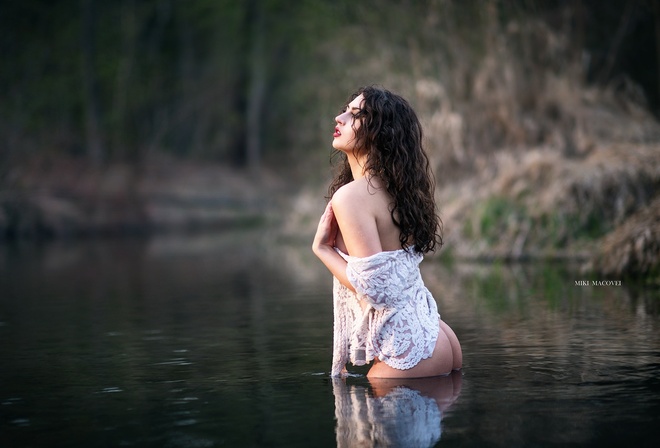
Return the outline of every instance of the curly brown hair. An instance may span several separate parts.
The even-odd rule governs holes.
[[[414,110],[404,98],[378,86],[366,86],[352,94],[347,104],[362,93],[364,101],[353,125],[357,143],[355,147],[358,155],[366,154],[366,172],[379,178],[393,199],[390,210],[392,221],[400,230],[399,238],[402,248],[407,248],[412,240],[416,252],[425,253],[436,250],[436,245],[442,246],[442,222],[438,216],[434,195],[435,185],[428,158],[422,145],[423,135],[421,124]],[[352,181],[353,177],[346,154],[336,150],[332,155],[340,157],[339,168],[328,189],[329,198],[342,186]],[[361,120],[361,126],[357,129],[354,123]]]

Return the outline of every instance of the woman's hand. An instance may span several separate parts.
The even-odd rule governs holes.
[[[334,250],[335,242],[338,232],[338,226],[332,207],[332,202],[329,202],[323,214],[320,219],[313,243],[312,248],[315,254],[319,255],[319,252],[327,248]]]
[[[341,283],[352,291],[356,291],[348,280],[346,273],[347,262],[339,255],[335,249],[336,240],[339,235],[339,226],[334,214],[332,206],[332,202],[329,202],[320,220],[312,246],[313,252],[325,265],[328,269]]]

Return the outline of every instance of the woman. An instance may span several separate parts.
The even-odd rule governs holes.
[[[462,351],[456,336],[449,326],[440,319],[435,301],[422,282],[418,266],[424,255],[442,243],[434,198],[434,187],[427,157],[422,146],[422,129],[416,114],[404,98],[378,87],[365,87],[353,94],[349,103],[336,118],[333,147],[342,154],[343,166],[329,188],[331,198],[320,220],[313,244],[313,250],[334,276],[334,338],[332,376],[346,374],[346,364],[363,365],[373,361],[367,376],[371,378],[409,378],[445,375],[462,366]]]

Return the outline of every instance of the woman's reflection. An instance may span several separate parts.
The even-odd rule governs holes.
[[[351,384],[351,378],[346,379],[338,378],[333,379],[333,390],[335,398],[337,447],[432,447],[441,439],[441,421],[444,413],[459,396],[461,387],[461,372],[454,371],[449,376],[413,379],[369,379],[367,384]]]

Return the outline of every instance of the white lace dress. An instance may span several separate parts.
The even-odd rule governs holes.
[[[439,331],[439,316],[436,302],[424,284],[418,267],[424,256],[411,249],[381,252],[368,257],[361,258],[350,256],[336,249],[347,262],[347,278],[357,293],[352,292],[335,278],[333,286],[334,320],[332,376],[340,376],[348,361],[355,365],[363,365],[377,358],[394,368],[403,370],[411,368],[432,355]]]

